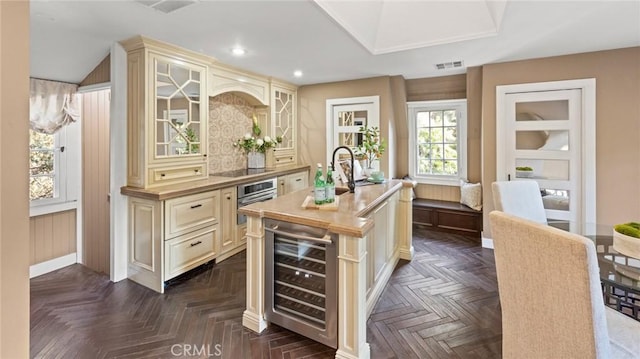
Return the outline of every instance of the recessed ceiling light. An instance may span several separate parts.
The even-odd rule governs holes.
[[[246,50],[243,48],[239,47],[235,47],[232,49],[232,53],[237,56],[241,56],[245,54],[246,54]]]
[[[294,71],[293,75],[296,77],[302,77],[303,73],[301,70],[297,70],[295,71]]]

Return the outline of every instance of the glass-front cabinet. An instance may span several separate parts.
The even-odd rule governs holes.
[[[278,166],[296,163],[296,148],[295,144],[296,138],[295,128],[296,116],[296,89],[282,84],[272,82],[271,101],[271,133],[280,138],[282,142],[276,147],[275,154],[275,165]]]
[[[127,51],[128,70],[128,186],[146,188],[201,179],[207,177],[207,124],[208,104],[206,92],[207,86],[207,59],[202,55],[177,47],[138,36],[122,43]]]
[[[156,135],[156,158],[176,156],[195,155],[201,155],[201,128],[202,123],[200,114],[201,96],[201,83],[203,72],[203,68],[179,64],[158,55],[153,55],[156,71],[155,75]]]

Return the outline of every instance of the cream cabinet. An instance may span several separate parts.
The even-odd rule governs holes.
[[[221,247],[220,254],[217,259],[217,262],[221,261],[235,254],[244,249],[242,237],[244,233],[237,231],[237,186],[221,189]]]
[[[127,85],[128,97],[127,112],[128,152],[127,177],[128,185],[133,187],[148,188],[206,178],[207,174],[207,130],[208,108],[207,85],[208,66],[206,57],[165,43],[138,36],[121,43],[127,51]]]
[[[308,171],[302,171],[278,177],[278,196],[281,196],[291,192],[303,189],[308,187]]]
[[[296,139],[297,107],[296,103],[297,89],[293,86],[278,82],[272,81],[271,85],[270,128],[270,132],[275,136],[281,137],[282,141],[276,148],[274,152],[274,167],[296,164],[297,160]]]
[[[162,293],[164,289],[164,282],[216,258],[221,250],[221,210],[226,209],[221,204],[221,190],[217,190],[160,201],[129,197],[129,245],[128,278]]]
[[[245,94],[250,95],[249,102],[253,104],[258,101],[261,106],[270,106],[270,90],[268,78],[250,73],[243,70],[234,68],[230,66],[218,63],[209,65],[209,76],[208,95],[212,97],[227,92],[233,92],[237,94]]]

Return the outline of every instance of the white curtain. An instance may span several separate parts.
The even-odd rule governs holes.
[[[64,126],[80,119],[80,98],[77,92],[77,85],[52,81],[36,79],[30,79],[30,124],[32,129],[36,131],[45,133],[52,134]]]

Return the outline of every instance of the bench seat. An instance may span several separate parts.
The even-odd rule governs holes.
[[[415,198],[413,201],[413,223],[419,225],[429,227],[429,229],[438,231],[465,235],[480,238],[482,229],[482,211],[477,211],[458,202]]]

